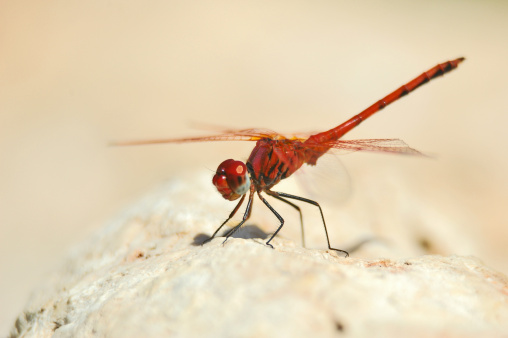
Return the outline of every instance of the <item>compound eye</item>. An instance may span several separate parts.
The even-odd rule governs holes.
[[[231,200],[232,195],[233,193],[229,187],[225,175],[220,175],[216,174],[213,178],[212,182],[221,195],[225,198],[229,200]]]
[[[223,197],[229,200],[233,200],[245,194],[250,188],[250,179],[246,165],[240,161],[236,161],[232,159],[228,159],[220,164],[213,179],[214,184]]]

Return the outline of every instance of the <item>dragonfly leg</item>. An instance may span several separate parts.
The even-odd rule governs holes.
[[[305,239],[303,222],[303,218],[302,213],[300,207],[289,201],[275,194],[271,194],[271,191],[266,191],[268,195],[269,195],[277,199],[286,203],[294,208],[298,211],[300,216],[301,234],[302,245],[305,249],[306,246],[305,243]]]
[[[228,217],[216,230],[211,237],[204,241],[202,244],[203,246],[206,242],[207,243],[212,240],[221,229],[236,213],[240,207],[242,205],[246,195],[243,195],[238,203]]]
[[[249,197],[242,221],[236,226],[227,233],[226,238],[223,243],[223,244],[248,220],[251,214],[252,206],[253,199],[254,189],[251,189],[249,196]],[[245,196],[245,194],[242,198],[242,201]]]
[[[344,250],[333,248],[331,247],[327,230],[325,219],[323,214],[322,209],[318,203],[312,200],[297,196],[279,192],[270,191],[270,194],[267,190],[266,192],[275,197],[275,195],[286,198],[293,199],[308,203],[314,205],[318,207],[321,215],[324,227],[326,237],[328,246],[329,249],[332,250],[344,253],[346,257],[350,256],[348,252]]]
[[[259,197],[263,202],[272,212],[277,217],[280,222],[280,225],[274,233],[270,238],[265,244],[269,246],[273,249],[273,247],[270,243],[272,240],[277,234],[280,231],[284,224],[284,220],[280,215],[266,200],[258,191],[258,195]]]

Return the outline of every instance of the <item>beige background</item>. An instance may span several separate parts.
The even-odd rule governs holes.
[[[458,70],[418,90],[351,132],[347,138],[400,138],[417,149],[436,155],[433,160],[411,159],[368,154],[354,154],[343,157],[353,184],[353,194],[362,194],[355,189],[369,185],[369,170],[386,176],[439,212],[444,222],[463,229],[464,237],[478,240],[477,250],[441,253],[474,254],[489,265],[508,273],[508,223],[506,214],[508,179],[507,134],[508,108],[508,3],[504,1],[393,1],[373,2],[327,1],[60,1],[1,1],[0,7],[0,332],[7,332],[34,286],[59,262],[69,249],[145,191],[167,179],[178,178],[184,171],[206,172],[227,157],[246,158],[253,144],[204,144],[122,148],[107,148],[110,140],[195,135],[202,133],[190,128],[191,122],[203,122],[236,128],[265,127],[282,132],[322,130],[337,125],[418,74],[440,62],[464,55],[468,59]],[[373,217],[387,208],[382,199],[375,205],[365,205],[365,212]],[[458,238],[441,238],[445,243]]]

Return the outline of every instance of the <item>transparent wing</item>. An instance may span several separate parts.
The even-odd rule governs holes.
[[[361,139],[359,140],[340,140],[332,142],[324,143],[314,146],[304,145],[308,151],[315,151],[319,152],[331,148],[326,154],[318,159],[317,166],[307,165],[303,166],[294,175],[298,182],[301,189],[301,195],[307,197],[314,199],[338,204],[342,203],[348,199],[352,190],[352,186],[351,179],[347,170],[339,159],[337,155],[360,151],[366,151],[423,156],[427,156],[410,147],[403,141],[399,139]]]
[[[331,148],[331,152],[336,153],[346,153],[360,151],[367,151],[378,152],[393,153],[411,155],[415,155],[426,156],[417,150],[410,147],[403,141],[399,139],[361,139],[359,140],[338,140],[333,142],[323,143],[320,146]]]
[[[343,203],[351,196],[352,186],[351,178],[348,171],[338,156],[329,154],[320,158],[316,166],[306,165],[302,166],[294,175],[301,191],[301,196],[335,205],[339,205]]]
[[[241,130],[227,130],[222,133],[217,135],[182,138],[153,139],[149,140],[138,140],[128,141],[112,142],[111,145],[116,146],[147,145],[152,144],[179,143],[195,142],[218,141],[256,141],[264,138],[279,139],[284,139],[287,138],[273,131],[266,129],[245,129]]]

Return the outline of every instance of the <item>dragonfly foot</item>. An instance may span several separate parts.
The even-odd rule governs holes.
[[[331,247],[328,249],[343,253],[344,254],[345,254],[344,258],[345,258],[349,257],[349,253],[347,251],[339,249],[331,248]]]

